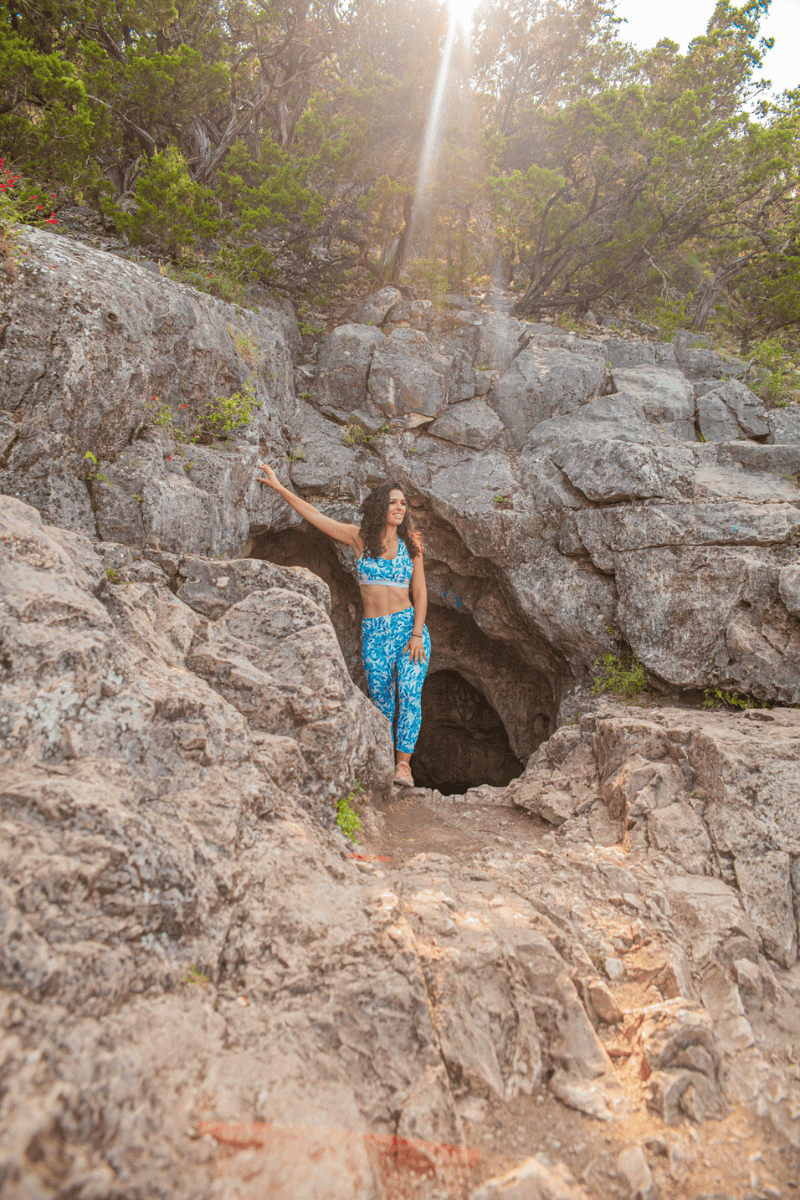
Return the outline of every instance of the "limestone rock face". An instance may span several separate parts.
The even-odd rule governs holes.
[[[562,728],[530,758],[524,774],[507,787],[507,796],[515,803],[557,826],[582,813],[591,813],[603,806],[621,838],[625,829],[629,845],[668,856],[690,874],[710,875],[720,861],[726,864],[728,882],[735,885],[766,953],[784,968],[797,960],[797,923],[794,914],[800,904],[800,895],[793,891],[791,864],[800,852],[800,824],[792,798],[800,784],[800,714],[792,710],[746,710],[738,714],[685,712],[665,709],[650,715],[603,714],[602,707],[597,717],[587,716],[579,726]]]
[[[646,668],[675,690],[719,687],[782,703],[800,702],[800,629],[793,578],[798,541],[796,481],[800,468],[791,408],[769,414],[736,375],[745,371],[683,333],[671,343],[581,337],[512,317],[502,296],[448,298],[442,307],[386,288],[363,302],[355,323],[337,327],[320,342],[316,362],[302,367],[307,391],[294,396],[289,351],[295,340],[281,311],[242,314],[152,273],[39,231],[24,234],[28,262],[16,282],[6,282],[8,313],[0,427],[0,490],[35,504],[49,522],[146,551],[229,559],[248,552],[256,539],[299,525],[296,513],[254,477],[259,457],[338,520],[355,521],[367,489],[389,477],[405,487],[426,537],[431,602],[457,612],[547,677],[551,732],[560,696],[593,675],[598,654],[615,651],[621,634]],[[257,400],[249,422],[224,443],[198,447],[174,440],[216,395],[228,396],[251,381]],[[348,628],[347,654],[357,638],[357,618],[337,600],[336,628]],[[170,420],[160,425],[148,407],[154,394],[169,406]]]
[[[13,435],[0,465],[0,489],[38,506],[47,519],[106,538],[140,546],[159,540],[167,547],[210,554],[242,552],[251,519],[273,525],[274,505],[252,481],[261,441],[266,448],[283,446],[282,427],[292,424],[296,410],[286,317],[273,308],[256,313],[232,307],[139,267],[46,232],[31,230],[22,235],[26,252],[18,280],[4,283],[8,313],[0,372],[1,408],[14,419]],[[172,412],[176,428],[187,428],[211,405],[242,390],[250,382],[254,397],[252,417],[235,450],[209,453],[200,448],[175,446],[157,426],[158,411]]]
[[[376,861],[368,851],[381,817],[363,807],[365,845],[352,847],[333,826],[333,802],[360,780],[376,800],[389,787],[392,760],[389,724],[350,682],[328,615],[327,588],[304,569],[135,549],[43,524],[38,512],[14,498],[0,498],[0,810],[0,1009],[4,1030],[0,1124],[0,1179],[8,1195],[168,1195],[176,1200],[215,1200],[229,1184],[246,1200],[269,1196],[390,1197],[402,1168],[421,1197],[466,1194],[471,1164],[480,1159],[466,1131],[490,1113],[489,1138],[519,1109],[530,1132],[541,1104],[548,1146],[561,1110],[581,1133],[587,1168],[597,1153],[625,1154],[630,1094],[668,1129],[758,1101],[761,1120],[790,1131],[798,1095],[792,1075],[767,1062],[757,1020],[762,995],[792,1029],[791,972],[797,946],[790,909],[799,850],[796,804],[800,715],[790,710],[733,715],[671,709],[642,712],[600,702],[542,744],[506,795],[477,796],[464,806],[470,847],[457,854],[406,847]],[[584,1194],[565,1165],[533,1159],[478,1185],[477,1195],[530,1194],[576,1200]],[[452,838],[453,804],[426,794],[442,835]],[[500,833],[518,808],[538,817],[505,838]]]

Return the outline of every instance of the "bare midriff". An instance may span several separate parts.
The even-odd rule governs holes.
[[[361,585],[360,590],[364,608],[364,617],[371,618],[389,616],[403,611],[411,607],[408,587],[383,584]]]

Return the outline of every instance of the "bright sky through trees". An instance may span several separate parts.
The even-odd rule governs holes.
[[[692,38],[703,33],[715,7],[714,0],[674,0],[665,6],[646,3],[642,0],[617,0],[616,15],[625,19],[626,23],[620,30],[621,37],[641,49],[651,48],[664,36],[676,42],[684,49]],[[800,0],[772,0],[770,12],[761,25],[762,35],[775,38],[775,46],[765,56],[763,76],[772,80],[773,91],[778,93],[786,89],[800,86],[800,57],[797,52],[800,41]]]
[[[469,37],[471,30],[473,15],[480,0],[447,0],[447,4],[451,22]]]

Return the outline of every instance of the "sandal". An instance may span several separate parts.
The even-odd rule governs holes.
[[[415,786],[410,767],[406,762],[397,762],[394,777],[394,784],[397,786],[409,787],[413,788]]]

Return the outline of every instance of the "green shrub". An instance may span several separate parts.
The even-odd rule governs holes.
[[[220,396],[207,403],[198,425],[196,440],[203,444],[209,444],[216,440],[228,440],[237,432],[249,423],[253,409],[257,404],[255,386],[252,380],[248,380],[241,392],[236,392],[227,398]]]
[[[337,812],[336,823],[348,838],[357,844],[358,840],[355,835],[361,831],[361,823],[358,814],[352,809],[351,804],[358,792],[364,792],[364,787],[356,778],[353,789],[336,802],[336,808]]]
[[[637,700],[647,689],[647,684],[644,667],[633,652],[625,659],[607,652],[594,663],[599,673],[593,679],[592,694],[597,696],[609,692],[619,695],[628,700]]]
[[[186,250],[202,238],[212,238],[221,231],[222,223],[212,190],[192,179],[185,157],[174,145],[165,151],[154,154],[136,183],[135,190],[136,209],[131,214],[110,204],[118,226],[136,243],[161,247],[170,253]]]
[[[764,702],[758,702],[749,696],[742,696],[735,692],[730,692],[719,687],[711,689],[704,689],[703,709],[722,708],[740,710],[759,708],[769,708],[770,706]]]

